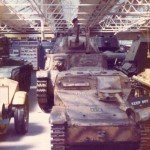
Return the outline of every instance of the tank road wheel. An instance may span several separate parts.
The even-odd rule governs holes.
[[[51,144],[50,142],[51,146],[51,150],[66,150],[66,145],[65,147],[66,143],[66,126],[65,124],[61,124],[57,125],[53,124],[51,126]]]
[[[49,113],[51,108],[51,105],[49,104],[50,102],[48,98],[48,84],[47,86],[48,82],[47,84],[47,79],[37,79],[37,98],[39,106],[44,112]]]
[[[147,122],[145,122],[141,123],[141,137],[140,150],[150,150],[150,120]]]
[[[27,104],[23,105],[25,106],[17,106],[14,111],[14,121],[16,133],[21,134],[25,134],[28,130],[29,116],[29,109]]]

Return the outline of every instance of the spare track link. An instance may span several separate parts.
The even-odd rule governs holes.
[[[140,150],[150,150],[150,119],[149,121],[141,123],[141,137]]]
[[[47,79],[39,79],[41,80],[37,79],[37,95],[38,103],[41,104],[41,105],[46,103],[47,101]]]
[[[62,124],[56,125],[57,124],[52,124],[51,129],[51,150],[66,150],[66,145],[65,147],[66,143],[66,124]]]

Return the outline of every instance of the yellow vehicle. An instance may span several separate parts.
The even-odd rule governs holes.
[[[17,133],[22,134],[26,133],[28,130],[29,111],[28,107],[28,103],[27,92],[29,91],[30,85],[30,80],[32,68],[31,64],[19,58],[10,58],[9,55],[9,48],[6,48],[5,46],[9,47],[8,46],[9,43],[5,43],[3,39],[0,39],[0,134],[4,134],[7,130],[11,119],[13,116],[14,118],[15,129]]]
[[[13,116],[14,118],[15,129],[17,133],[22,134],[26,133],[28,130],[29,111],[28,106],[28,102],[27,93],[24,91],[19,91],[19,86],[18,82],[11,79],[5,78],[1,78],[0,81],[0,134],[4,134],[7,130],[11,119]]]

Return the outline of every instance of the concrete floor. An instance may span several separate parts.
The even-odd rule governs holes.
[[[29,126],[29,130],[27,134],[23,135],[18,135],[15,133],[14,126],[14,121],[12,117],[12,119],[6,135],[0,135],[0,150],[50,150],[50,126],[48,120],[49,122],[49,114],[44,114],[46,113],[42,112],[38,106],[36,96],[36,86],[35,73],[33,73],[32,76],[31,91],[30,89],[29,96],[30,107]]]

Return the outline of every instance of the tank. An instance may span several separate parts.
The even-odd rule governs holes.
[[[107,60],[101,53],[89,54],[74,53],[73,55],[69,56],[70,69],[58,73],[55,79],[54,92],[54,105],[52,109],[50,117],[51,133],[51,150],[68,149],[100,149],[104,150],[121,149],[119,150],[128,149],[134,150],[138,149],[147,150],[150,148],[149,140],[150,118],[150,113],[149,111],[150,107],[149,103],[150,97],[149,90],[143,86],[138,86],[136,81],[131,79],[123,73],[109,68],[108,69]]]
[[[14,123],[15,129],[18,134],[25,134],[28,130],[28,123],[29,115],[28,100],[27,93],[30,87],[30,80],[32,68],[31,64],[22,60],[15,58],[10,58],[9,55],[9,50],[4,48],[6,48],[6,46],[3,41],[3,40],[0,39],[0,90],[0,134],[4,134],[7,130],[11,119],[13,116],[14,120]]]
[[[111,67],[114,62],[116,58],[123,60],[125,57],[125,53],[118,53],[114,52],[114,48],[116,47],[116,52],[118,49],[118,42],[112,46],[110,46],[110,53],[104,54],[106,53],[101,53],[100,48],[98,48],[102,45],[99,43],[103,42],[99,40],[102,38],[96,36],[92,37],[78,36],[71,35],[73,36],[59,37],[56,41],[54,47],[53,53],[49,54],[46,55],[46,61],[44,70],[40,70],[36,72],[37,82],[37,95],[38,103],[41,109],[45,112],[50,112],[51,109],[54,104],[54,85],[56,77],[58,73],[66,70],[70,70],[73,67],[80,65],[88,66],[89,64],[94,65],[92,61],[93,61],[93,58],[88,60],[88,62],[84,62],[84,58],[86,55],[90,58],[90,54],[100,54],[104,56],[106,61],[108,62],[106,63],[111,65],[109,65],[108,69],[114,68],[112,67]],[[109,36],[111,37],[107,37],[107,42],[108,40],[110,44],[112,40],[118,41],[116,37]],[[80,58],[82,58],[82,64],[78,64]],[[108,47],[107,45],[107,49],[108,51]],[[111,62],[110,60],[109,58],[111,58]]]
[[[150,148],[149,142],[149,116],[150,118],[149,106],[147,103],[143,107],[135,105],[140,98],[144,104],[143,98],[146,97],[149,99],[149,90],[142,87],[137,87],[136,82],[132,82],[128,76],[121,72],[108,67],[108,61],[101,51],[99,49],[97,42],[94,37],[88,39],[81,36],[73,36],[69,37],[61,38],[61,45],[59,50],[54,50],[58,52],[47,55],[47,59],[45,67],[45,70],[40,70],[37,74],[37,94],[39,105],[45,112],[49,112],[51,110],[50,118],[51,134],[51,150],[80,149],[90,149],[88,150],[103,149],[110,150],[115,149],[119,150],[127,149],[134,150],[139,148],[143,149]]]
[[[56,79],[54,91],[54,105],[52,109],[50,117],[51,133],[51,150],[70,149],[86,149],[90,150],[94,149],[110,150],[114,149],[121,150],[127,149],[134,150],[138,149],[147,150],[150,148],[149,140],[150,140],[149,134],[150,124],[150,107],[149,103],[150,97],[149,90],[144,88],[143,86],[138,87],[135,83],[133,84],[125,74],[113,70],[109,70],[105,69],[102,66],[97,69],[94,67],[90,69],[85,70],[86,67],[75,68],[67,71],[60,72]],[[140,101],[143,105],[136,105]]]
[[[124,60],[122,64],[120,65],[122,66],[116,67],[116,69],[121,71],[128,75],[130,77],[134,75],[136,75],[144,71],[145,68],[150,68],[150,62],[149,51],[150,39],[146,38],[142,38],[138,39],[132,42],[132,44],[129,51],[128,51]]]

